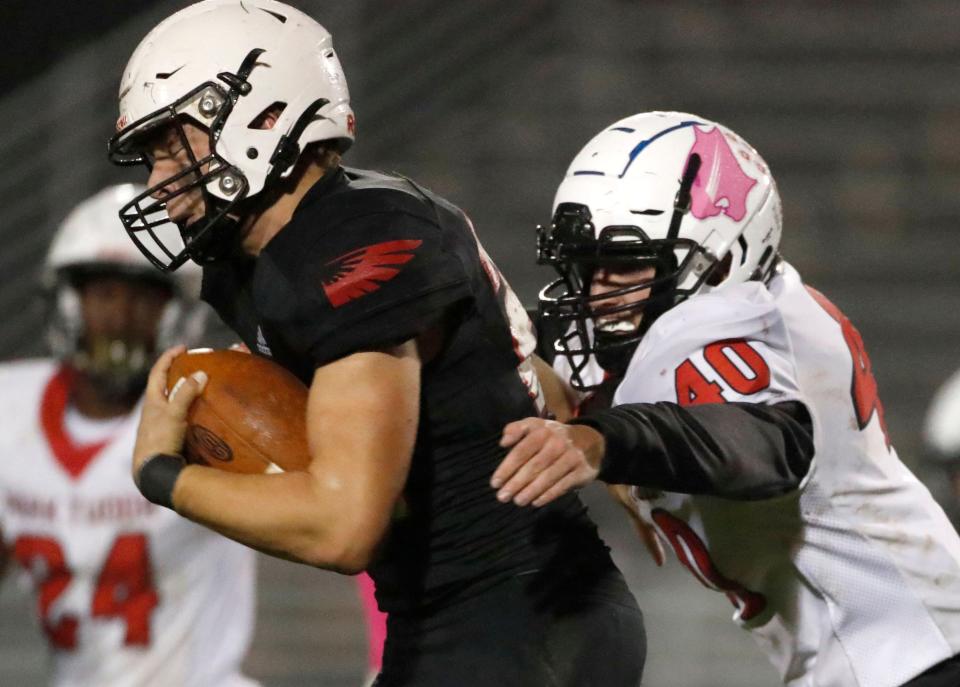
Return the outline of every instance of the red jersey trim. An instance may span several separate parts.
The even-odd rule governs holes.
[[[40,419],[41,427],[56,460],[73,479],[77,479],[101,450],[109,443],[109,438],[92,444],[82,445],[76,444],[67,433],[64,424],[65,414],[69,398],[69,393],[73,385],[74,373],[68,368],[62,366],[48,382],[43,394],[40,407]]]

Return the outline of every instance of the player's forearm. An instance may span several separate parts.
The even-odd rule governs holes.
[[[559,421],[563,422],[568,420],[573,416],[578,400],[576,393],[570,386],[559,377],[552,367],[537,355],[533,355],[531,359],[535,369],[545,397],[548,411]]]
[[[290,560],[353,575],[365,568],[379,538],[377,522],[373,522],[357,508],[365,506],[363,497],[333,480],[321,485],[316,476],[306,471],[267,475],[241,475],[199,466],[188,466],[178,477],[173,494],[174,509],[185,517],[255,549]]]
[[[806,409],[798,401],[769,406],[737,403],[705,405],[683,408],[671,403],[620,405],[574,421],[597,429],[605,437],[606,449],[600,468],[599,478],[609,483],[633,484],[682,493],[709,494],[738,499],[763,499],[786,493],[798,486],[808,470],[813,456],[812,426]]]

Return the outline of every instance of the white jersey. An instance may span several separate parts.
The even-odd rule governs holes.
[[[903,466],[887,439],[882,410],[861,338],[847,319],[821,295],[806,288],[794,269],[786,264],[768,287],[754,281],[692,298],[664,314],[643,338],[615,395],[614,404],[649,402],[697,403],[741,401],[767,404],[790,400],[803,401],[812,416],[815,456],[800,489],[772,500],[746,501],[635,489],[642,516],[653,523],[684,564],[704,585],[727,594],[736,607],[734,620],[753,635],[790,687],[896,687],[960,651],[960,539],[925,487]]]
[[[52,649],[52,684],[59,686],[243,687],[256,684],[238,672],[251,637],[254,612],[254,552],[144,499],[133,484],[129,466],[139,412],[135,412],[120,422],[112,436],[99,443],[80,445],[63,427],[71,377],[51,361],[29,361],[0,365],[0,417],[4,418],[0,441],[0,529],[13,561],[35,588],[40,624]]]

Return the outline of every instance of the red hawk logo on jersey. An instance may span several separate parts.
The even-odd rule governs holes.
[[[422,240],[395,240],[380,243],[354,250],[325,264],[321,278],[324,291],[331,305],[336,308],[379,289],[381,284],[395,277],[400,271],[399,267],[410,261],[414,256],[413,251],[421,245]]]

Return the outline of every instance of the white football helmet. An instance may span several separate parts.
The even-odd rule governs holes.
[[[960,370],[957,370],[936,393],[927,413],[924,430],[924,441],[931,457],[940,461],[954,463],[960,468]]]
[[[938,389],[926,414],[923,433],[924,445],[924,462],[921,466],[923,477],[928,487],[956,527],[960,528],[960,370],[958,370]]]
[[[621,371],[644,333],[660,314],[687,298],[749,280],[767,280],[775,267],[782,223],[781,204],[776,185],[765,162],[754,149],[728,128],[695,115],[672,112],[649,112],[622,119],[601,131],[576,155],[556,193],[552,225],[538,228],[538,258],[557,269],[561,277],[540,292],[543,316],[561,325],[566,334],[555,342],[556,352],[569,358],[574,367],[574,386],[589,388],[579,376],[592,354],[609,371]],[[597,314],[595,302],[620,294],[649,289],[652,294],[645,301],[607,310],[604,314],[643,310],[641,328],[626,335],[590,331],[589,322]],[[654,279],[595,297],[589,295],[592,273],[600,266],[656,267]]]
[[[208,308],[199,301],[200,268],[192,263],[172,276],[158,272],[125,235],[117,217],[120,208],[143,192],[144,187],[129,183],[106,188],[76,206],[59,226],[46,256],[41,277],[43,286],[49,297],[50,309],[47,339],[52,353],[59,359],[71,362],[76,367],[110,379],[104,380],[121,388],[134,377],[141,378],[150,365],[154,351],[136,351],[121,343],[111,345],[110,360],[94,360],[84,338],[84,325],[77,285],[85,276],[116,275],[159,283],[170,288],[171,296],[157,325],[156,348],[160,350],[178,343],[192,344],[198,341],[204,329]]]
[[[275,0],[204,0],[177,12],[156,26],[141,42],[127,64],[120,86],[117,132],[109,143],[109,155],[116,164],[152,164],[143,148],[144,134],[164,125],[175,126],[189,151],[180,121],[184,116],[209,131],[210,156],[199,161],[192,156],[193,167],[156,185],[122,210],[121,218],[134,241],[157,267],[172,271],[189,258],[202,262],[221,256],[232,237],[227,213],[242,214],[245,199],[255,198],[291,172],[305,145],[327,140],[342,153],[354,140],[355,125],[346,79],[327,30],[303,12]],[[154,201],[149,195],[184,177],[193,181],[178,190],[178,194],[202,185],[207,208],[207,219],[171,233],[163,201]],[[270,111],[280,113],[273,128],[259,128],[257,123]]]

